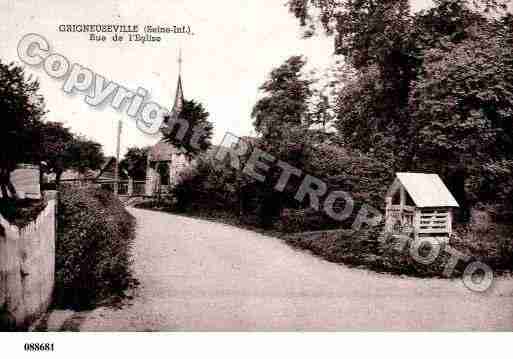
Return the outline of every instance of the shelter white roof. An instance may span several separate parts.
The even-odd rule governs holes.
[[[417,207],[459,207],[457,202],[449,190],[437,174],[415,173],[397,173],[397,178],[407,191]]]

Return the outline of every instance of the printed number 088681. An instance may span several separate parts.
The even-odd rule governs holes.
[[[52,343],[25,343],[24,348],[25,351],[54,351],[54,344]]]

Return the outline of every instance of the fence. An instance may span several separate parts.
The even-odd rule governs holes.
[[[48,202],[46,207],[39,215],[36,220],[22,228],[12,225],[6,220],[0,216],[0,330],[9,330],[24,329],[41,314],[45,312],[50,303],[54,286],[55,246],[56,224],[56,191],[44,192]]]
[[[122,180],[117,182],[118,184],[118,195],[125,196],[144,196],[146,193],[146,181]],[[71,180],[64,180],[60,183],[68,183],[78,187],[90,186],[93,185],[98,186],[103,189],[114,192],[114,189],[116,181],[112,180],[101,180],[101,181],[93,179],[75,179]]]
[[[146,194],[146,181],[133,181],[132,195],[134,195],[141,196]]]

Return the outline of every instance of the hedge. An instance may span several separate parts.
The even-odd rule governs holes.
[[[129,214],[118,199],[111,193],[94,187],[78,188],[69,186],[61,188],[58,209],[58,229],[56,245],[56,303],[61,306],[80,307],[90,307],[115,297],[122,296],[125,290],[136,283],[131,273],[131,250],[135,234],[135,218]]]

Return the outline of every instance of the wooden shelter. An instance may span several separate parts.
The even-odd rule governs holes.
[[[395,181],[389,189],[386,198],[385,229],[387,233],[400,234],[413,234],[415,238],[424,237],[439,237],[448,239],[452,232],[452,211],[459,206],[457,202],[443,182],[437,174],[413,173],[397,173]]]

